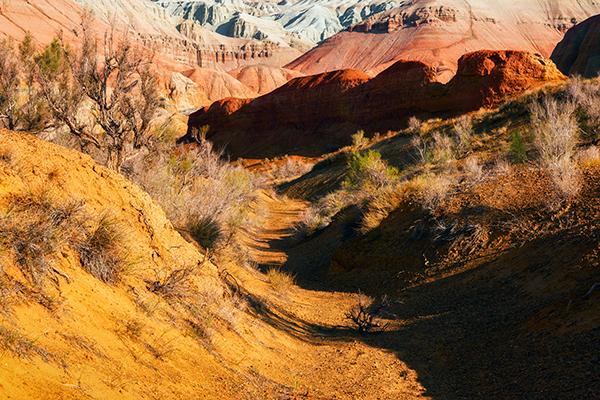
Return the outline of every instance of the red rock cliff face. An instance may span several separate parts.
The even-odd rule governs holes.
[[[295,79],[271,93],[251,101],[237,101],[232,107],[232,100],[216,103],[191,115],[189,121],[190,132],[195,127],[209,125],[208,138],[218,146],[224,147],[232,157],[262,158],[285,154],[316,156],[350,143],[350,136],[360,128],[370,132],[401,128],[408,117],[415,115],[450,115],[498,105],[510,97],[545,84],[565,79],[552,62],[532,53],[509,51],[479,51],[461,57],[456,77],[446,84],[436,83],[436,69],[423,63],[400,61],[371,80],[365,73],[351,70],[338,71]],[[193,139],[189,133],[185,140]]]
[[[557,46],[553,52],[551,58],[562,72],[569,75],[580,75],[589,78],[598,76],[600,72],[600,14],[588,19],[569,30],[566,34],[564,38]]]

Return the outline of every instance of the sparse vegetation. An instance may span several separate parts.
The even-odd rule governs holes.
[[[375,302],[358,292],[358,302],[345,314],[345,318],[351,322],[359,333],[363,334],[372,332],[377,329],[384,329],[385,325],[381,321],[382,314],[384,310],[388,305],[388,301],[385,297],[379,302]]]
[[[9,352],[15,356],[20,358],[29,359],[36,355],[40,357],[45,361],[50,360],[50,354],[43,348],[37,345],[34,341],[27,337],[17,330],[0,325],[0,355],[5,352]]]
[[[548,172],[561,200],[568,200],[574,198],[579,192],[581,184],[580,172],[574,158],[576,147],[578,143],[578,127],[575,115],[575,105],[569,101],[562,102],[546,96],[540,103],[533,103],[530,108],[532,123],[535,139],[534,143],[539,155],[539,161],[542,168]]]
[[[147,289],[151,292],[161,296],[168,300],[175,300],[180,301],[188,299],[192,296],[193,289],[192,289],[190,280],[195,272],[195,268],[188,267],[186,268],[176,269],[167,274],[163,279],[160,278],[147,284]]]
[[[346,176],[342,186],[352,190],[377,190],[391,185],[396,181],[399,173],[398,169],[390,166],[381,158],[381,154],[373,150],[369,150],[364,152],[360,152],[356,151],[351,153],[348,158]]]
[[[42,286],[48,278],[56,279],[56,275],[60,273],[53,264],[60,250],[67,245],[79,242],[83,234],[82,223],[83,204],[78,201],[66,202],[62,204],[45,192],[35,193],[31,192],[23,195],[16,195],[11,198],[8,210],[4,215],[0,216],[0,246],[9,252],[10,256],[14,258],[24,277],[31,283],[37,286]]]
[[[80,255],[81,264],[85,270],[98,279],[109,284],[114,284],[119,281],[127,263],[127,255],[124,250],[124,242],[126,241],[124,229],[115,219],[105,213],[77,247]]]
[[[519,131],[516,131],[511,134],[510,155],[512,159],[515,163],[524,163],[527,159],[527,154],[524,142],[523,137]]]
[[[266,275],[269,282],[277,293],[288,293],[292,289],[295,284],[295,280],[293,276],[288,273],[277,268],[271,268],[267,271]]]
[[[235,245],[235,235],[240,228],[249,226],[253,223],[250,206],[255,199],[261,183],[255,175],[240,167],[234,166],[222,158],[222,154],[213,150],[212,144],[200,136],[197,143],[191,148],[183,150],[176,148],[175,142],[161,143],[163,147],[132,163],[129,168],[131,179],[139,183],[163,208],[170,219],[178,229],[187,233],[201,245],[212,252],[225,245]]]

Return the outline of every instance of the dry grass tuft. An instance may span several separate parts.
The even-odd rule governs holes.
[[[61,249],[68,245],[79,242],[84,231],[82,227],[83,213],[83,203],[78,201],[72,201],[61,204],[58,200],[54,199],[46,192],[35,193],[30,192],[22,195],[13,196],[10,200],[8,211],[0,217],[0,245],[7,250],[14,258],[23,276],[30,282],[38,286],[42,286],[48,277],[53,276],[58,272],[51,263]]]
[[[188,299],[192,296],[193,290],[191,283],[191,279],[195,272],[195,268],[183,268],[181,269],[177,269],[169,273],[164,279],[160,279],[151,282],[147,282],[147,289],[151,292],[156,294],[170,301],[175,300],[180,301]]]
[[[124,244],[126,240],[125,228],[113,218],[105,214],[100,219],[97,223],[78,246],[82,267],[93,276],[102,281],[108,284],[115,284],[119,281],[127,263],[127,255],[124,249]]]
[[[49,361],[50,355],[46,350],[36,344],[35,342],[16,330],[2,326],[0,326],[0,354],[8,352],[19,358],[30,359],[36,355],[40,356],[44,361]]]
[[[290,274],[286,272],[276,268],[270,268],[266,273],[267,278],[269,282],[275,290],[279,293],[286,293],[290,291],[294,287],[295,283],[295,278]]]

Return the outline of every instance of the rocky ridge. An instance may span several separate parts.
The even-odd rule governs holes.
[[[234,157],[260,158],[288,154],[315,156],[331,151],[350,143],[350,136],[360,128],[372,132],[399,129],[406,119],[414,115],[447,115],[471,111],[484,107],[494,107],[510,97],[549,83],[563,81],[564,77],[551,62],[538,55],[513,51],[479,51],[461,57],[457,73],[448,84],[436,83],[437,68],[415,61],[400,61],[373,78],[363,72],[355,70],[343,70],[297,78],[278,89],[254,100],[224,99],[200,110],[190,116],[188,134],[185,140],[192,141],[196,127],[209,126],[208,138]]]

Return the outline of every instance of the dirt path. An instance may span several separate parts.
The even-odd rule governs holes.
[[[424,388],[419,382],[416,372],[403,362],[394,353],[366,345],[348,325],[343,315],[356,301],[355,295],[347,293],[307,290],[295,286],[276,304],[295,327],[302,327],[293,334],[303,336],[297,352],[289,354],[290,367],[298,370],[296,374],[312,384],[305,398],[332,399],[408,399],[423,398]],[[262,226],[252,239],[253,247],[251,254],[261,266],[282,267],[287,259],[287,246],[293,245],[294,226],[300,219],[308,206],[306,202],[281,197],[263,192],[259,200],[264,213]]]

